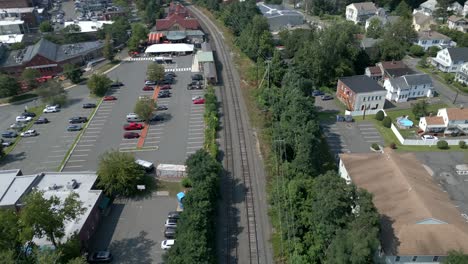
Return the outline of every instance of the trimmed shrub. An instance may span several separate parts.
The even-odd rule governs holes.
[[[383,126],[387,128],[390,128],[392,123],[392,121],[390,117],[388,116],[386,117],[382,120],[382,122]]]
[[[397,147],[395,143],[392,143],[389,145],[391,149],[396,149]]]
[[[459,147],[462,149],[466,149],[467,147],[466,142],[461,140],[459,142]]]
[[[409,52],[414,56],[418,57],[423,56],[425,52],[423,48],[421,46],[417,45],[414,45],[409,48]]]
[[[372,146],[372,149],[376,150],[380,150],[380,148],[378,144],[376,143],[372,143],[371,148]]]
[[[181,185],[185,188],[190,188],[192,187],[192,183],[191,179],[190,179],[186,177],[187,178],[183,178],[181,182]]]
[[[384,112],[381,110],[377,112],[375,116],[375,119],[379,121],[382,121],[385,117]]]
[[[437,143],[437,148],[442,149],[448,149],[449,147],[447,141],[443,140],[439,140]]]

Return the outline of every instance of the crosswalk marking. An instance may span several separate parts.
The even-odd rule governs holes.
[[[173,71],[174,72],[180,72],[191,71],[191,68],[189,67],[185,67],[187,68],[167,68],[166,67],[165,72]]]

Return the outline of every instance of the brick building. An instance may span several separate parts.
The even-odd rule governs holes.
[[[336,96],[346,107],[350,111],[355,111],[372,110],[383,109],[385,101],[386,90],[373,79],[365,75],[356,75],[358,76],[343,77],[338,80]]]

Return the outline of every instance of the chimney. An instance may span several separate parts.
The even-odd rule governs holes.
[[[462,103],[460,106],[461,111],[462,110],[464,109],[464,105]]]

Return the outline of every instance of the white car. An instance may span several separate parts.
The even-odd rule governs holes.
[[[50,106],[46,107],[43,111],[43,113],[53,113],[58,112],[61,110],[58,107],[54,106]]]
[[[17,122],[18,123],[14,123],[11,125],[10,126],[11,129],[21,129],[25,127],[25,124]]]
[[[147,80],[146,82],[145,80],[145,85],[156,85],[156,82],[155,81],[151,81]]]
[[[165,227],[174,227],[174,229],[177,225],[177,219],[169,218],[168,218],[165,223]]]
[[[38,135],[36,131],[37,130],[32,129],[21,133],[20,136],[23,137],[29,137],[36,136]]]
[[[161,242],[161,249],[165,250],[169,249],[174,245],[175,241],[174,239],[169,239],[171,240],[165,240]]]
[[[193,98],[192,96],[192,101],[204,98],[201,96],[194,96]]]
[[[423,135],[421,138],[424,140],[438,140],[438,138],[434,136],[430,135]]]
[[[16,118],[16,122],[30,122],[32,119],[32,117],[21,116],[17,116]]]

